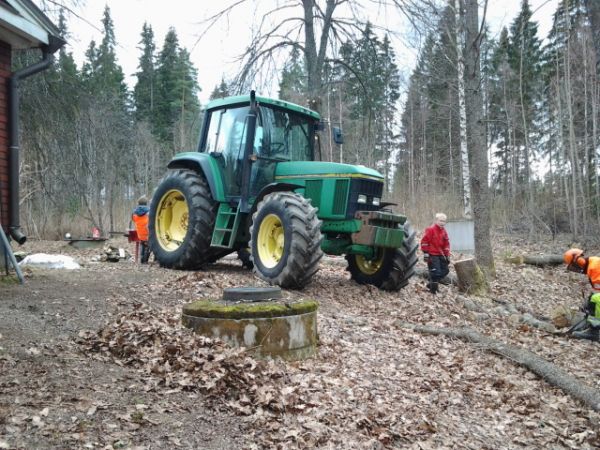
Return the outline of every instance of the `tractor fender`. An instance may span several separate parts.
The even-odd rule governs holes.
[[[304,186],[290,183],[271,183],[262,188],[255,200],[250,212],[249,217],[251,217],[256,212],[258,205],[266,195],[270,194],[274,192],[287,192],[294,191],[300,188],[304,188]]]
[[[225,201],[225,194],[223,190],[223,183],[218,181],[221,179],[221,173],[215,158],[208,154],[196,152],[186,152],[175,155],[171,161],[167,165],[167,169],[181,169],[183,168],[193,170],[199,173],[203,174],[209,186],[212,198],[216,201],[220,202]]]

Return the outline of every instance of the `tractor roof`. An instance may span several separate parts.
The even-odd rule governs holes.
[[[304,107],[286,101],[264,97],[256,96],[256,99],[259,104],[266,104],[290,110],[301,114],[308,115],[317,120],[320,120],[320,115],[316,112]],[[233,96],[214,100],[208,103],[206,107],[207,110],[215,109],[238,104],[249,104],[250,100],[250,95],[242,95],[240,96]]]

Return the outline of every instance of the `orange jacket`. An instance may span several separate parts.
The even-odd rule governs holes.
[[[148,231],[148,213],[141,215],[133,214],[132,219],[135,224],[137,232],[138,239],[142,241],[148,241],[149,232]]]
[[[592,286],[592,289],[597,292],[600,292],[600,257],[588,257],[588,263],[586,273]]]

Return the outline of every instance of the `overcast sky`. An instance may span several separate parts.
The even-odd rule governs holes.
[[[171,0],[167,3],[163,0],[88,0],[84,6],[76,10],[81,19],[73,16],[69,20],[69,29],[72,33],[67,42],[80,67],[85,51],[91,39],[101,40],[101,19],[105,5],[109,5],[115,28],[115,33],[118,44],[117,52],[118,62],[122,66],[131,87],[137,79],[132,75],[136,72],[140,52],[138,48],[143,23],[148,22],[154,30],[157,49],[161,48],[166,33],[170,26],[175,28],[181,45],[191,51],[191,59],[198,71],[198,82],[202,89],[200,96],[202,103],[206,103],[211,91],[220,81],[222,76],[228,77],[235,73],[237,66],[235,60],[248,40],[252,23],[257,23],[262,17],[252,8],[239,9],[236,14],[230,16],[198,41],[202,21],[231,1],[207,1]],[[497,33],[503,25],[508,27],[520,9],[521,0],[489,0],[488,19],[493,32]],[[552,17],[559,0],[529,0],[534,14],[533,19],[539,23],[539,37],[545,38],[552,22]],[[414,65],[415,50],[406,47],[400,40],[395,40],[399,66],[408,74],[412,68],[401,64]],[[373,22],[392,29],[407,28],[400,17],[371,10]],[[278,96],[275,86],[272,93],[260,91],[262,95]],[[277,0],[271,0],[275,5]]]

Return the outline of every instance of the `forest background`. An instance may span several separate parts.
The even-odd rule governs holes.
[[[137,196],[152,193],[174,153],[195,148],[202,117],[197,70],[191,62],[189,50],[180,45],[176,29],[171,28],[161,43],[155,41],[152,24],[146,23],[140,33],[138,70],[131,90],[116,56],[118,41],[108,6],[102,17],[102,40],[89,42],[83,64],[77,65],[72,53],[63,47],[50,70],[22,82],[22,163],[20,168],[22,221],[30,237],[59,238],[66,232],[85,234],[95,225],[105,232],[125,230]],[[399,4],[423,37],[416,66],[405,84],[388,31],[375,23],[357,21],[328,42],[317,84],[304,46],[278,45],[285,58],[268,53],[269,65],[255,56],[268,40],[251,41],[236,76],[208,88],[212,99],[260,88],[259,72],[279,78],[279,98],[318,109],[326,121],[323,145],[325,159],[374,167],[386,175],[388,197],[419,226],[427,225],[436,210],[445,210],[452,219],[465,216],[466,169],[462,92],[465,42],[460,10],[453,2],[416,1]],[[583,0],[558,1],[549,35],[540,37],[527,0],[509,26],[493,37],[483,26],[478,54],[485,135],[493,224],[511,232],[593,235],[600,230],[599,111],[598,59],[594,43],[600,41],[593,9]],[[56,2],[40,2],[66,37],[74,6],[58,7]],[[35,51],[15,53],[15,69],[40,59]],[[330,140],[333,126],[344,130],[344,145],[337,145]],[[269,29],[263,35],[274,38]]]

